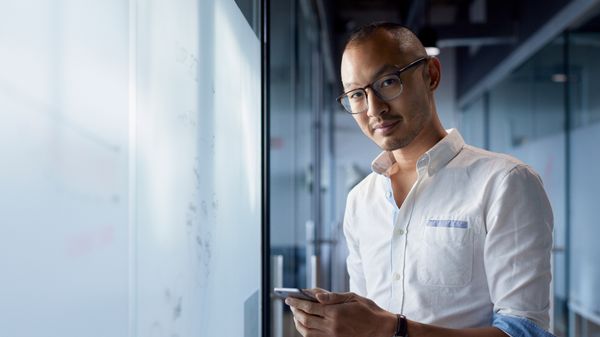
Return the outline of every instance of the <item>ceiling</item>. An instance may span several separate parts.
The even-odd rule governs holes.
[[[519,20],[519,4],[524,1],[510,0],[498,1],[488,0],[427,0],[336,0],[330,2],[335,10],[330,11],[332,23],[332,35],[334,36],[335,50],[339,50],[350,32],[361,25],[376,21],[391,21],[400,23],[408,27],[417,33],[425,26],[430,26],[437,34],[440,47],[478,47],[484,45],[504,43],[511,43],[515,33],[516,24]]]
[[[391,21],[403,24],[418,34],[423,27],[428,26],[436,32],[438,48],[453,48],[457,56],[457,91],[459,95],[465,93],[520,45],[530,37],[553,17],[574,0],[545,0],[541,6],[540,1],[532,0],[311,0],[320,4],[326,14],[329,31],[332,63],[337,65],[341,57],[341,52],[348,36],[354,29],[364,24],[376,21]]]

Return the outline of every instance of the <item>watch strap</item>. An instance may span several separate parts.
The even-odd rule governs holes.
[[[408,336],[407,329],[407,320],[405,316],[401,314],[397,314],[397,320],[396,331],[393,337],[406,337]]]

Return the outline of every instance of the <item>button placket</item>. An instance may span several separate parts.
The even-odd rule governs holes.
[[[423,170],[427,169],[429,162],[428,156],[424,156],[419,162],[424,166],[417,164],[418,174],[417,180],[411,191],[405,201],[406,208],[404,214],[404,219],[398,219],[397,224],[401,223],[403,226],[397,225],[395,231],[397,233],[403,233],[393,238],[399,243],[398,247],[401,251],[402,258],[397,265],[393,275],[394,279],[393,286],[394,298],[400,302],[401,311],[404,311],[405,297],[405,291],[406,255],[408,247],[408,231],[412,221],[416,198],[418,196],[419,188],[423,180],[427,178],[422,175]],[[394,277],[397,275],[401,276],[398,280]]]
[[[424,169],[426,169],[430,159],[426,156],[417,161],[417,170],[418,175],[417,180],[404,201],[402,209],[396,209],[396,215],[393,224],[393,230],[391,240],[391,251],[392,255],[391,274],[391,297],[393,301],[399,301],[401,308],[404,308],[404,300],[406,261],[407,243],[408,239],[407,235],[409,226],[412,218],[412,213],[420,184],[424,178],[422,174]],[[387,193],[391,193],[391,183],[388,187]],[[389,198],[394,198],[392,193]]]
[[[407,213],[400,210],[396,210],[396,216],[393,224],[394,226],[392,234],[392,254],[394,254],[392,267],[391,282],[390,286],[391,286],[392,301],[403,301],[403,296],[404,268],[405,261],[402,256],[406,242],[405,231],[404,226],[406,221],[405,217]]]

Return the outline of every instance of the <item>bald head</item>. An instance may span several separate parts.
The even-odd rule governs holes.
[[[348,39],[345,46],[344,51],[371,39],[375,36],[381,34],[385,35],[394,41],[393,46],[397,47],[396,53],[410,55],[426,55],[425,49],[418,37],[409,29],[399,24],[387,22],[381,22],[379,23],[373,23],[362,26],[353,32]]]
[[[346,43],[341,62],[341,79],[345,91],[358,85],[364,86],[380,76],[398,69],[420,58],[428,56],[425,49],[417,36],[404,26],[392,23],[375,23],[361,27],[352,34]]]

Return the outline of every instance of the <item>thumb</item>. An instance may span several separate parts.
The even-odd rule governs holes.
[[[352,300],[354,294],[350,293],[340,293],[328,292],[326,293],[317,293],[316,296],[317,300],[322,304],[338,304],[347,302]]]

